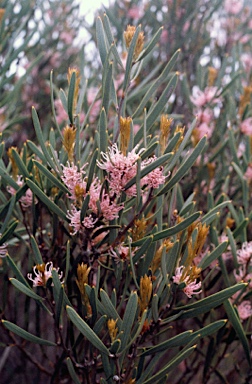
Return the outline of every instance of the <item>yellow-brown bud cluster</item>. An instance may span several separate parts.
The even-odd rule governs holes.
[[[213,67],[209,66],[211,67],[208,67],[208,85],[209,87],[213,86],[217,77],[218,73],[217,69]]]
[[[75,143],[76,139],[76,131],[75,127],[67,125],[64,129],[63,132],[63,146],[67,153],[69,162],[71,163],[73,160]]]
[[[131,117],[123,118],[125,117],[120,117],[120,133],[121,143],[120,141],[121,148],[120,148],[123,155],[126,155],[130,139],[130,135],[132,119]]]
[[[129,50],[130,45],[136,31],[136,27],[134,26],[128,25],[126,30],[124,33],[124,37],[127,50],[128,48]],[[142,51],[144,46],[144,34],[141,30],[138,36],[137,41],[134,52],[133,59],[136,60]]]
[[[17,148],[15,147],[10,147],[7,152],[7,154],[10,160],[12,168],[12,175],[14,180],[17,180],[18,172],[18,167],[14,158],[12,152],[13,149],[17,150]]]
[[[91,269],[87,264],[81,263],[83,264],[78,264],[77,271],[77,276],[76,283],[80,291],[82,300],[82,304],[86,307],[88,317],[89,316],[90,316],[92,312],[88,296],[85,289],[85,285],[88,284],[88,276]]]
[[[110,319],[107,321],[107,325],[111,341],[112,344],[113,342],[116,338],[118,331],[118,327],[116,326],[117,322],[117,318],[116,320],[112,319]]]
[[[139,299],[140,313],[140,317],[144,311],[148,306],[151,298],[152,292],[152,281],[150,276],[147,276],[145,273],[144,277],[141,277],[140,282],[140,295]]]
[[[162,114],[160,120],[160,130],[161,134],[160,135],[160,141],[161,153],[163,154],[167,145],[167,142],[170,131],[171,124],[173,120],[172,118],[168,118],[168,115]]]

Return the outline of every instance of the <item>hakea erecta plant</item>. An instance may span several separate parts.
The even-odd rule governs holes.
[[[251,314],[250,295],[248,290],[251,286],[251,245],[243,235],[248,222],[241,212],[237,213],[227,193],[223,193],[215,198],[209,191],[207,206],[196,202],[197,195],[188,181],[188,189],[183,186],[185,178],[195,180],[195,174],[204,174],[204,157],[207,146],[207,135],[199,135],[191,144],[191,138],[197,127],[197,120],[185,126],[181,117],[168,112],[167,102],[176,85],[179,73],[172,71],[181,50],[176,52],[162,70],[157,80],[151,77],[147,89],[145,82],[135,85],[134,81],[162,34],[162,27],[149,42],[145,42],[142,27],[128,27],[124,35],[127,55],[125,64],[114,43],[108,17],[97,18],[97,44],[103,68],[102,75],[100,108],[95,131],[88,123],[92,105],[81,123],[80,118],[85,101],[86,83],[76,68],[68,70],[68,91],[60,91],[62,106],[69,119],[62,131],[58,124],[54,108],[54,85],[51,73],[51,101],[55,123],[46,142],[35,107],[31,111],[38,143],[28,142],[21,151],[13,148],[8,152],[9,162],[7,166],[2,162],[0,166],[3,188],[0,215],[1,220],[0,261],[10,276],[8,288],[11,293],[13,287],[28,298],[17,307],[18,316],[13,323],[7,304],[2,320],[5,339],[22,349],[43,376],[81,383],[165,383],[172,370],[177,384],[183,376],[185,366],[197,360],[200,366],[206,362],[215,339],[216,347],[239,339],[248,364],[251,360],[248,342],[243,326],[248,324]],[[190,102],[198,109],[222,102],[215,87],[213,72],[212,79],[205,91],[198,90]],[[225,253],[230,252],[235,272],[228,276]],[[23,327],[22,316],[29,319],[36,311],[36,325]],[[28,351],[30,343],[42,345],[34,359]],[[119,93],[115,86],[117,72],[124,78]],[[134,91],[138,96],[138,103],[129,104]],[[26,339],[27,343],[19,343],[16,336]],[[242,244],[238,251],[235,239],[239,239]],[[211,370],[217,370],[217,366],[211,363]],[[227,345],[221,358],[226,357]],[[29,306],[32,299],[36,306]],[[231,231],[235,221],[236,229]]]

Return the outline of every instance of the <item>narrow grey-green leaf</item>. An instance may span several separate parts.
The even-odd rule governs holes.
[[[31,241],[31,245],[34,257],[35,264],[43,264],[43,261],[39,248],[35,239],[33,236],[31,236],[30,241]]]
[[[41,172],[54,184],[52,185],[57,187],[65,193],[70,194],[70,193],[66,186],[60,181],[45,167],[39,162],[37,160],[33,160],[34,163]]]
[[[204,148],[207,139],[206,139],[205,135],[199,142],[191,154],[184,162],[179,168],[175,174],[161,190],[157,195],[159,196],[169,191],[175,184],[179,182],[182,178],[188,171],[193,165],[196,160]]]
[[[197,266],[203,270],[206,268],[215,260],[220,256],[222,255],[222,254],[226,249],[228,242],[226,241],[217,246],[211,253],[203,257],[203,258]]]
[[[67,313],[70,319],[81,333],[90,341],[93,346],[106,355],[109,355],[109,351],[103,343],[90,327],[88,325],[77,313],[72,307],[66,306]]]
[[[57,346],[57,344],[53,342],[40,338],[24,330],[18,326],[8,321],[4,320],[2,320],[2,324],[3,324],[5,328],[26,340],[37,344],[49,346]]]
[[[64,220],[66,220],[66,215],[54,202],[50,200],[40,188],[32,181],[28,179],[27,178],[26,182],[28,186],[33,192],[48,208],[50,210]]]
[[[21,282],[18,280],[14,278],[10,278],[9,280],[13,285],[16,288],[21,292],[30,297],[36,300],[42,301],[42,298],[38,295],[30,288],[29,288]]]
[[[251,366],[251,360],[249,343],[240,320],[229,299],[224,302],[224,306],[229,319],[236,333],[240,340],[244,350],[245,354],[245,355],[250,366]]]
[[[72,379],[75,384],[81,384],[81,383],[74,369],[74,367],[70,358],[68,356],[66,360],[68,370],[70,375]]]

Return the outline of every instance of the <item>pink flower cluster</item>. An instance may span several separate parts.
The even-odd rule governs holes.
[[[89,192],[90,197],[88,209],[89,208],[88,216],[81,221],[81,214],[79,206],[87,194],[85,177],[86,173],[84,170],[86,163],[79,171],[77,166],[68,162],[66,166],[63,166],[63,171],[62,180],[69,190],[70,193],[69,198],[74,201],[71,205],[71,209],[67,211],[67,217],[71,223],[70,225],[72,229],[71,234],[73,235],[85,228],[93,228],[99,217],[103,218],[108,221],[118,218],[119,211],[123,209],[124,204],[117,202],[117,199],[124,190],[128,197],[136,196],[136,184],[126,190],[125,187],[130,180],[137,175],[137,161],[140,155],[136,153],[137,146],[125,157],[119,150],[115,143],[108,151],[108,153],[101,153],[104,161],[97,161],[97,165],[102,169],[107,170],[108,190],[105,190],[100,181],[97,177],[92,181]],[[145,176],[141,180],[141,186],[143,189],[148,188],[157,188],[164,183],[165,179],[162,168],[158,167]],[[155,161],[156,157],[152,157],[141,162],[141,169]]]
[[[117,204],[115,200],[110,197],[104,190],[102,192],[102,186],[98,178],[95,178],[91,184],[89,193],[90,195],[89,207],[90,211],[89,215],[81,221],[81,211],[77,208],[79,200],[83,199],[87,196],[86,187],[85,174],[84,168],[86,164],[79,171],[76,165],[68,163],[67,166],[63,166],[63,174],[62,179],[70,192],[69,198],[74,201],[71,205],[71,210],[67,210],[67,218],[71,221],[70,225],[72,229],[71,234],[73,235],[85,228],[94,228],[95,223],[97,222],[100,215],[106,220],[109,221],[118,217],[118,212],[123,208],[123,204]]]
[[[183,278],[182,278],[185,267],[183,266],[179,266],[181,267],[177,267],[175,271],[175,275],[173,277],[173,282],[176,284],[185,283],[186,285],[183,289],[184,293],[186,294],[189,299],[190,297],[191,299],[192,295],[198,294],[202,292],[201,287],[201,282],[198,282],[197,284],[197,280],[190,281],[190,276],[188,275]]]
[[[136,196],[136,184],[126,190],[125,187],[132,178],[136,176],[137,172],[137,161],[142,150],[138,154],[136,153],[137,147],[136,147],[130,152],[126,156],[121,153],[115,143],[110,149],[109,147],[108,153],[101,153],[104,161],[97,162],[98,166],[103,169],[108,173],[107,178],[109,182],[110,192],[110,196],[118,195],[125,190],[126,195],[130,197]],[[161,167],[155,169],[147,175],[141,179],[141,187],[147,186],[149,188],[157,188],[165,182],[165,177],[163,174],[163,170]],[[141,163],[141,170],[145,168],[149,164],[154,161],[155,161],[156,157],[154,155],[151,159],[143,160]]]

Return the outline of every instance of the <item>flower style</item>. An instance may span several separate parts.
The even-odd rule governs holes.
[[[189,273],[193,272],[191,267],[189,271],[188,270],[189,274],[185,275],[184,270],[185,272],[185,267],[183,266],[179,266],[181,267],[177,267],[175,271],[175,275],[173,277],[173,282],[177,284],[184,283],[187,285],[183,288],[184,293],[186,294],[188,298],[192,298],[192,295],[198,294],[202,292],[201,287],[201,282],[197,282],[196,278],[192,280],[192,278]]]
[[[71,221],[70,225],[71,229],[70,235],[74,235],[78,232],[79,232],[82,226],[81,227],[81,222],[80,217],[81,211],[76,208],[72,203],[71,206],[71,211],[69,210],[68,209],[66,217]]]
[[[252,309],[250,301],[246,300],[243,300],[240,305],[237,306],[238,313],[241,320],[245,320],[251,316],[252,314]]]
[[[7,245],[6,243],[2,243],[4,244],[0,245],[0,258],[2,258],[6,257],[7,253],[8,253],[7,249]],[[2,235],[1,233],[0,236],[0,240],[2,236]]]
[[[45,264],[39,264],[33,267],[33,271],[35,275],[34,279],[32,276],[32,272],[27,274],[28,279],[32,281],[33,283],[33,287],[41,286],[45,287],[48,280],[48,279],[52,277],[53,263],[49,262]],[[59,273],[58,274],[62,284],[63,283],[62,276],[63,278],[63,273],[61,272]],[[57,273],[59,270],[59,268],[56,268]]]

